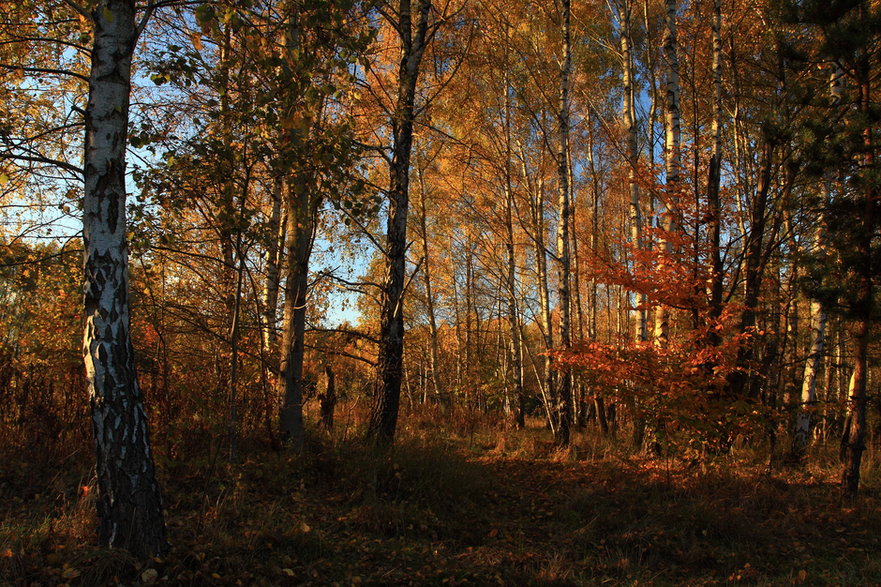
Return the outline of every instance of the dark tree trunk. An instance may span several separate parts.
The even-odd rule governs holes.
[[[855,246],[858,262],[854,267],[856,292],[852,313],[851,335],[854,342],[854,367],[849,388],[849,408],[847,421],[842,439],[842,453],[844,468],[842,479],[842,496],[849,501],[856,497],[859,484],[861,459],[865,449],[868,364],[868,348],[875,305],[873,286],[874,260],[872,242],[877,233],[879,208],[877,191],[872,181],[866,181],[862,198],[862,212],[855,220]],[[860,113],[869,121],[872,104],[869,61],[867,56],[863,56],[857,67],[857,78],[860,94]],[[863,133],[864,149],[862,164],[865,173],[875,173],[875,163],[873,133],[874,128],[868,125]]]
[[[750,216],[751,223],[746,245],[744,308],[741,315],[740,333],[752,333],[756,325],[757,313],[761,282],[766,260],[763,247],[766,222],[766,210],[771,182],[772,156],[773,150],[771,145],[765,143],[758,186]],[[729,394],[735,398],[746,396],[752,399],[757,399],[757,388],[753,383],[749,373],[750,366],[755,356],[756,341],[747,341],[738,352],[736,369],[729,378]]]
[[[560,109],[558,115],[558,124],[560,136],[560,149],[557,162],[560,183],[559,212],[560,216],[558,234],[559,288],[558,292],[560,319],[559,329],[561,348],[567,352],[571,346],[571,314],[569,234],[571,226],[571,191],[569,169],[569,101],[571,62],[570,0],[563,0],[562,5],[563,62],[562,66],[560,92]],[[557,393],[559,422],[555,437],[556,443],[561,446],[569,446],[573,409],[572,390],[572,373],[567,370],[558,375],[559,388]]]
[[[287,213],[287,237],[285,258],[287,265],[287,278],[285,284],[284,316],[280,363],[279,393],[283,398],[280,419],[281,439],[290,445],[292,449],[298,452],[302,450],[304,438],[303,416],[302,412],[304,344],[307,303],[309,262],[312,250],[315,220],[318,203],[316,198],[309,193],[310,186],[304,181],[294,181],[286,191]]]
[[[337,398],[335,383],[335,374],[330,366],[325,366],[325,372],[326,386],[325,391],[320,400],[320,413],[322,424],[326,430],[331,430],[333,427],[334,415]]]
[[[402,48],[399,69],[397,102],[392,122],[393,130],[393,154],[389,169],[390,183],[388,194],[389,206],[386,245],[386,275],[382,293],[380,339],[373,404],[367,436],[376,444],[391,444],[395,435],[401,392],[404,337],[403,301],[406,265],[406,233],[409,202],[409,175],[415,111],[415,96],[420,64],[425,47],[431,4],[431,0],[419,0],[418,23],[413,32],[410,0],[401,0],[397,14],[396,26],[401,38]]]
[[[720,194],[722,145],[721,138],[723,109],[722,104],[722,89],[721,68],[722,48],[721,25],[721,0],[714,0],[713,7],[712,42],[713,59],[712,63],[714,94],[714,114],[712,124],[712,153],[708,167],[707,198],[711,221],[710,219],[712,273],[710,291],[709,318],[714,322],[722,315],[723,305],[724,270],[721,245],[722,211]],[[710,342],[715,346],[720,342],[718,332],[711,327]]]

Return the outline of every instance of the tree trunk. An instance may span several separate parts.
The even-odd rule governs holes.
[[[853,500],[856,496],[859,484],[861,459],[865,448],[868,363],[868,348],[875,305],[873,286],[874,260],[872,245],[878,228],[878,194],[873,181],[865,181],[862,197],[863,212],[855,220],[855,252],[859,261],[853,270],[856,278],[856,297],[854,301],[851,334],[854,346],[854,368],[849,389],[849,404],[848,421],[842,439],[842,448],[844,467],[841,486],[844,499]],[[860,92],[859,101],[860,114],[867,120],[871,120],[872,94],[869,57],[862,55],[856,68],[857,84]],[[862,161],[863,173],[876,173],[873,136],[874,128],[867,124],[863,132],[864,150]]]
[[[667,199],[662,222],[662,230],[669,235],[676,229],[677,204],[680,179],[681,163],[680,159],[681,143],[680,99],[679,68],[677,34],[677,0],[665,0],[666,12],[665,30],[663,48],[666,70],[665,130],[666,134],[665,144],[666,192]],[[658,346],[665,347],[669,340],[669,308],[662,304],[656,310],[655,323],[655,340]],[[663,237],[660,245],[667,260],[673,256],[673,246],[668,237]],[[666,260],[662,257],[660,264],[662,268]]]
[[[286,220],[282,218],[284,179],[280,176],[273,181],[272,206],[269,222],[269,229],[270,239],[267,244],[266,257],[266,275],[263,294],[262,339],[265,352],[271,356],[277,344],[276,324],[278,299],[280,286],[281,268],[281,252],[284,241],[285,243]]]
[[[811,300],[811,346],[802,377],[801,404],[796,418],[792,449],[792,458],[801,461],[810,442],[811,424],[810,408],[816,404],[816,388],[817,376],[823,359],[828,313],[820,300]],[[843,97],[842,71],[839,65],[834,64],[830,76],[830,88],[831,106],[835,107],[839,105]],[[822,254],[824,250],[824,230],[825,216],[821,215],[814,237],[814,251]],[[826,179],[826,201],[831,202],[833,195],[833,178],[830,173]],[[831,368],[827,368],[827,382],[831,371]],[[829,387],[827,383],[827,406],[828,404]]]
[[[571,191],[569,169],[569,103],[571,59],[570,0],[562,0],[562,11],[563,59],[560,90],[560,103],[558,115],[558,131],[560,135],[560,144],[557,161],[560,186],[559,205],[559,224],[557,234],[557,250],[559,273],[558,306],[560,317],[559,329],[561,349],[567,352],[571,347],[571,305],[570,280],[571,262],[570,257]],[[572,419],[572,396],[571,391],[572,375],[568,369],[558,374],[559,387],[557,397],[559,404],[559,422],[555,440],[558,445],[567,446],[570,441],[570,431]]]
[[[335,375],[333,370],[329,365],[325,365],[325,391],[320,400],[320,414],[323,427],[329,431],[333,429],[334,414],[337,398],[335,382]]]
[[[430,336],[430,359],[431,379],[433,391],[436,400],[445,400],[439,380],[439,339],[434,297],[432,286],[432,265],[430,259],[430,250],[428,240],[426,195],[426,186],[424,180],[424,170],[419,167],[418,172],[420,202],[419,213],[419,226],[421,234],[422,253],[423,257],[421,266],[426,296],[426,308],[429,320]]]
[[[462,367],[463,359],[463,349],[464,345],[462,331],[462,325],[457,282],[456,267],[451,267],[451,282],[452,300],[454,313],[456,346],[456,374],[455,385],[456,389],[461,389],[463,380],[463,371]],[[455,251],[455,241],[451,235],[449,246],[451,253]],[[465,407],[468,408],[468,398],[466,393],[464,399]]]
[[[280,415],[280,428],[282,440],[290,445],[297,453],[303,449],[304,433],[302,409],[303,386],[302,375],[304,355],[305,324],[307,304],[309,259],[311,255],[318,202],[316,197],[309,193],[311,185],[300,177],[289,181],[285,191],[287,211],[286,277],[283,327],[278,386],[283,402]]]
[[[585,341],[585,320],[583,306],[583,299],[581,294],[582,272],[581,258],[579,254],[578,237],[575,227],[579,221],[574,197],[571,203],[573,224],[570,234],[573,265],[573,273],[572,277],[573,289],[572,303],[575,315],[575,337],[581,341]],[[583,377],[576,374],[573,378],[573,412],[574,424],[581,428],[586,427],[588,410],[586,399],[586,385]],[[572,166],[570,161],[569,169],[571,177],[572,171]],[[570,178],[570,185],[575,184]]]
[[[85,115],[85,189],[83,220],[85,297],[84,356],[97,458],[99,541],[106,546],[123,548],[140,558],[162,555],[167,549],[160,492],[155,473],[141,391],[138,384],[130,332],[126,222],[125,158],[131,81],[131,64],[137,37],[134,2],[130,0],[109,0],[98,5],[91,14],[94,24],[94,42],[89,80],[89,100]]]
[[[763,251],[764,236],[766,224],[766,210],[771,182],[771,174],[773,150],[772,146],[766,143],[763,147],[759,183],[750,211],[750,229],[747,233],[745,249],[745,292],[739,332],[752,334],[755,329],[761,282],[765,263]],[[736,398],[741,398],[745,394],[752,399],[756,399],[756,391],[750,383],[751,379],[749,371],[754,354],[755,341],[751,340],[742,345],[738,352],[735,369],[729,379],[729,393]]]
[[[545,241],[544,204],[544,182],[540,180],[536,195],[533,213],[537,268],[540,309],[540,317],[545,340],[545,350],[550,351],[553,347],[553,327],[550,309],[550,292],[548,278],[547,256]],[[551,366],[551,357],[547,351],[545,355],[544,385],[549,401],[554,402],[556,397],[554,386],[555,381],[554,372]],[[556,422],[551,422],[552,429],[556,431]],[[551,409],[551,413],[555,421],[557,417]]]
[[[545,226],[544,213],[545,203],[543,179],[540,175],[536,186],[531,184],[527,162],[527,155],[523,146],[519,145],[521,165],[520,171],[525,185],[530,186],[530,226],[527,232],[531,232],[536,263],[536,285],[539,295],[540,320],[539,329],[543,338],[545,351],[553,349],[553,329],[550,310],[550,296],[548,279],[547,252],[545,241]],[[538,381],[545,406],[550,428],[556,435],[556,415],[553,407],[554,397],[554,373],[551,367],[551,358],[549,353],[545,352],[543,380]]]
[[[588,116],[588,150],[587,154],[592,186],[591,219],[591,227],[589,245],[592,254],[596,254],[599,240],[599,217],[600,179],[596,164],[594,152],[594,125],[592,117],[589,111]],[[592,276],[589,294],[589,308],[587,328],[588,338],[592,341],[596,341],[598,337],[597,326],[598,302],[598,282],[595,276]],[[604,398],[597,388],[594,392],[594,407],[602,435],[608,435],[610,431]]]
[[[238,458],[239,422],[238,407],[239,350],[239,342],[241,326],[241,316],[242,294],[245,269],[245,256],[243,252],[243,230],[240,226],[236,235],[235,249],[237,265],[232,320],[229,333],[230,343],[230,378],[228,400],[227,434],[229,447],[228,458],[229,462],[236,462]],[[247,196],[250,189],[249,173],[246,171],[245,185],[241,198],[238,214],[239,222],[244,221]]]
[[[504,172],[506,257],[505,287],[507,298],[507,314],[510,337],[510,362],[512,371],[513,391],[517,401],[516,426],[521,429],[525,427],[525,415],[526,407],[522,358],[520,323],[518,301],[514,231],[514,215],[515,207],[511,167],[512,151],[511,125],[512,107],[508,71],[507,66],[504,75],[504,130],[505,152]]]
[[[810,410],[816,403],[816,387],[817,377],[823,356],[827,315],[822,303],[814,299],[811,303],[811,332],[812,340],[810,353],[806,362],[802,380],[801,397],[801,402],[796,419],[792,450],[792,457],[798,461],[802,458],[809,443],[811,427],[811,417]]]
[[[631,245],[636,252],[643,248],[642,226],[643,222],[640,204],[637,167],[639,158],[635,100],[635,82],[633,56],[631,37],[631,22],[632,4],[631,0],[624,0],[621,10],[621,47],[623,67],[623,101],[622,110],[623,124],[627,137],[628,180],[630,195],[630,223]],[[647,325],[647,314],[644,306],[646,298],[644,293],[639,293],[635,321],[635,341],[642,342],[648,340]],[[634,271],[639,270],[635,262]]]
[[[395,435],[400,399],[404,337],[403,302],[406,261],[406,231],[409,202],[409,175],[415,111],[415,95],[420,65],[426,42],[431,0],[420,0],[418,6],[419,17],[415,33],[412,29],[411,0],[400,0],[395,26],[401,37],[401,59],[399,67],[397,101],[393,118],[393,155],[389,167],[390,185],[388,193],[389,204],[386,245],[387,272],[382,293],[380,339],[373,404],[367,436],[378,444],[391,444]]]
[[[724,270],[721,251],[722,208],[720,195],[722,142],[721,132],[723,111],[722,104],[722,86],[721,65],[722,49],[721,26],[721,0],[714,0],[713,7],[712,40],[712,65],[714,96],[713,120],[711,129],[712,139],[712,152],[709,165],[707,188],[707,195],[710,217],[710,245],[712,268],[710,291],[709,316],[711,322],[717,321],[722,314],[723,302]],[[711,343],[717,345],[720,341],[720,337],[711,323],[710,334]]]

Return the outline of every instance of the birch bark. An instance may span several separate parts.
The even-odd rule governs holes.
[[[680,91],[677,33],[677,0],[665,0],[666,14],[663,51],[666,75],[665,123],[666,146],[665,153],[666,183],[667,200],[662,220],[662,229],[668,235],[662,238],[660,246],[665,256],[669,258],[673,253],[673,246],[669,238],[676,227],[676,211],[680,177],[681,163],[680,158],[681,146]],[[655,322],[655,341],[658,346],[665,347],[669,340],[669,327],[670,313],[669,308],[662,304],[656,311]]]
[[[85,193],[83,205],[84,275],[84,356],[97,458],[99,539],[103,545],[122,548],[141,558],[160,555],[167,550],[160,492],[156,478],[141,390],[138,383],[130,331],[128,256],[126,237],[126,212],[125,160],[131,81],[131,65],[138,34],[133,0],[104,0],[91,13],[94,31],[88,105],[85,114]]]
[[[432,0],[419,0],[415,31],[413,25],[411,0],[400,0],[395,24],[401,40],[401,59],[399,65],[396,104],[392,119],[393,147],[392,159],[389,166],[390,184],[388,195],[389,205],[386,244],[386,275],[382,293],[380,339],[376,378],[374,386],[374,400],[367,434],[376,444],[390,444],[395,437],[400,399],[404,340],[403,302],[405,275],[407,218],[409,205],[409,175],[415,113],[415,96],[421,61],[426,45],[430,11],[432,7]]]
[[[560,319],[559,330],[561,348],[565,351],[571,347],[571,301],[570,282],[571,262],[570,258],[571,194],[569,167],[570,84],[571,66],[571,21],[570,0],[562,0],[562,22],[563,52],[558,119],[558,130],[560,137],[560,142],[557,160],[560,189],[559,200],[559,224],[557,232],[557,251],[559,275],[558,308]],[[557,395],[559,409],[557,434],[555,440],[560,446],[567,446],[570,441],[570,432],[572,416],[571,372],[565,371],[558,374],[559,389]]]
[[[816,402],[816,388],[817,378],[823,356],[828,315],[825,306],[818,300],[814,298],[811,302],[811,346],[802,377],[801,404],[796,419],[792,450],[793,459],[801,460],[809,444],[811,429],[811,420],[810,409]],[[833,107],[838,106],[843,98],[842,70],[836,63],[830,76],[830,91]],[[822,253],[824,249],[824,228],[825,218],[822,214],[814,236],[813,251]],[[833,177],[826,178],[826,202],[831,201],[833,194]]]

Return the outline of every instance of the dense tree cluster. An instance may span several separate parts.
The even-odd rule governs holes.
[[[264,440],[277,449],[304,449],[304,403],[320,394],[322,421],[331,427],[336,399],[370,403],[363,434],[380,451],[393,443],[401,407],[433,401],[449,411],[482,411],[520,428],[539,417],[563,447],[581,427],[660,454],[708,458],[741,443],[766,446],[771,459],[801,463],[815,439],[841,439],[843,496],[854,497],[868,439],[881,441],[878,388],[879,171],[881,11],[871,1],[586,0],[214,0],[203,2],[112,0],[3,1],[0,19],[0,321],[0,434],[8,443],[83,438],[88,404],[97,448],[101,542],[151,556],[165,550],[160,493],[153,471],[152,449],[174,458],[201,440],[236,461],[241,439]],[[84,256],[84,303],[77,252]]]

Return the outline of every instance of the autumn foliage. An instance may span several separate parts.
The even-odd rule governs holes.
[[[231,0],[145,3],[132,0],[0,0],[0,472],[0,584],[324,584],[879,583],[876,506],[881,435],[878,306],[881,14],[875,1],[575,0]],[[154,541],[113,550],[112,507],[149,502]],[[101,49],[114,76],[97,75]]]

